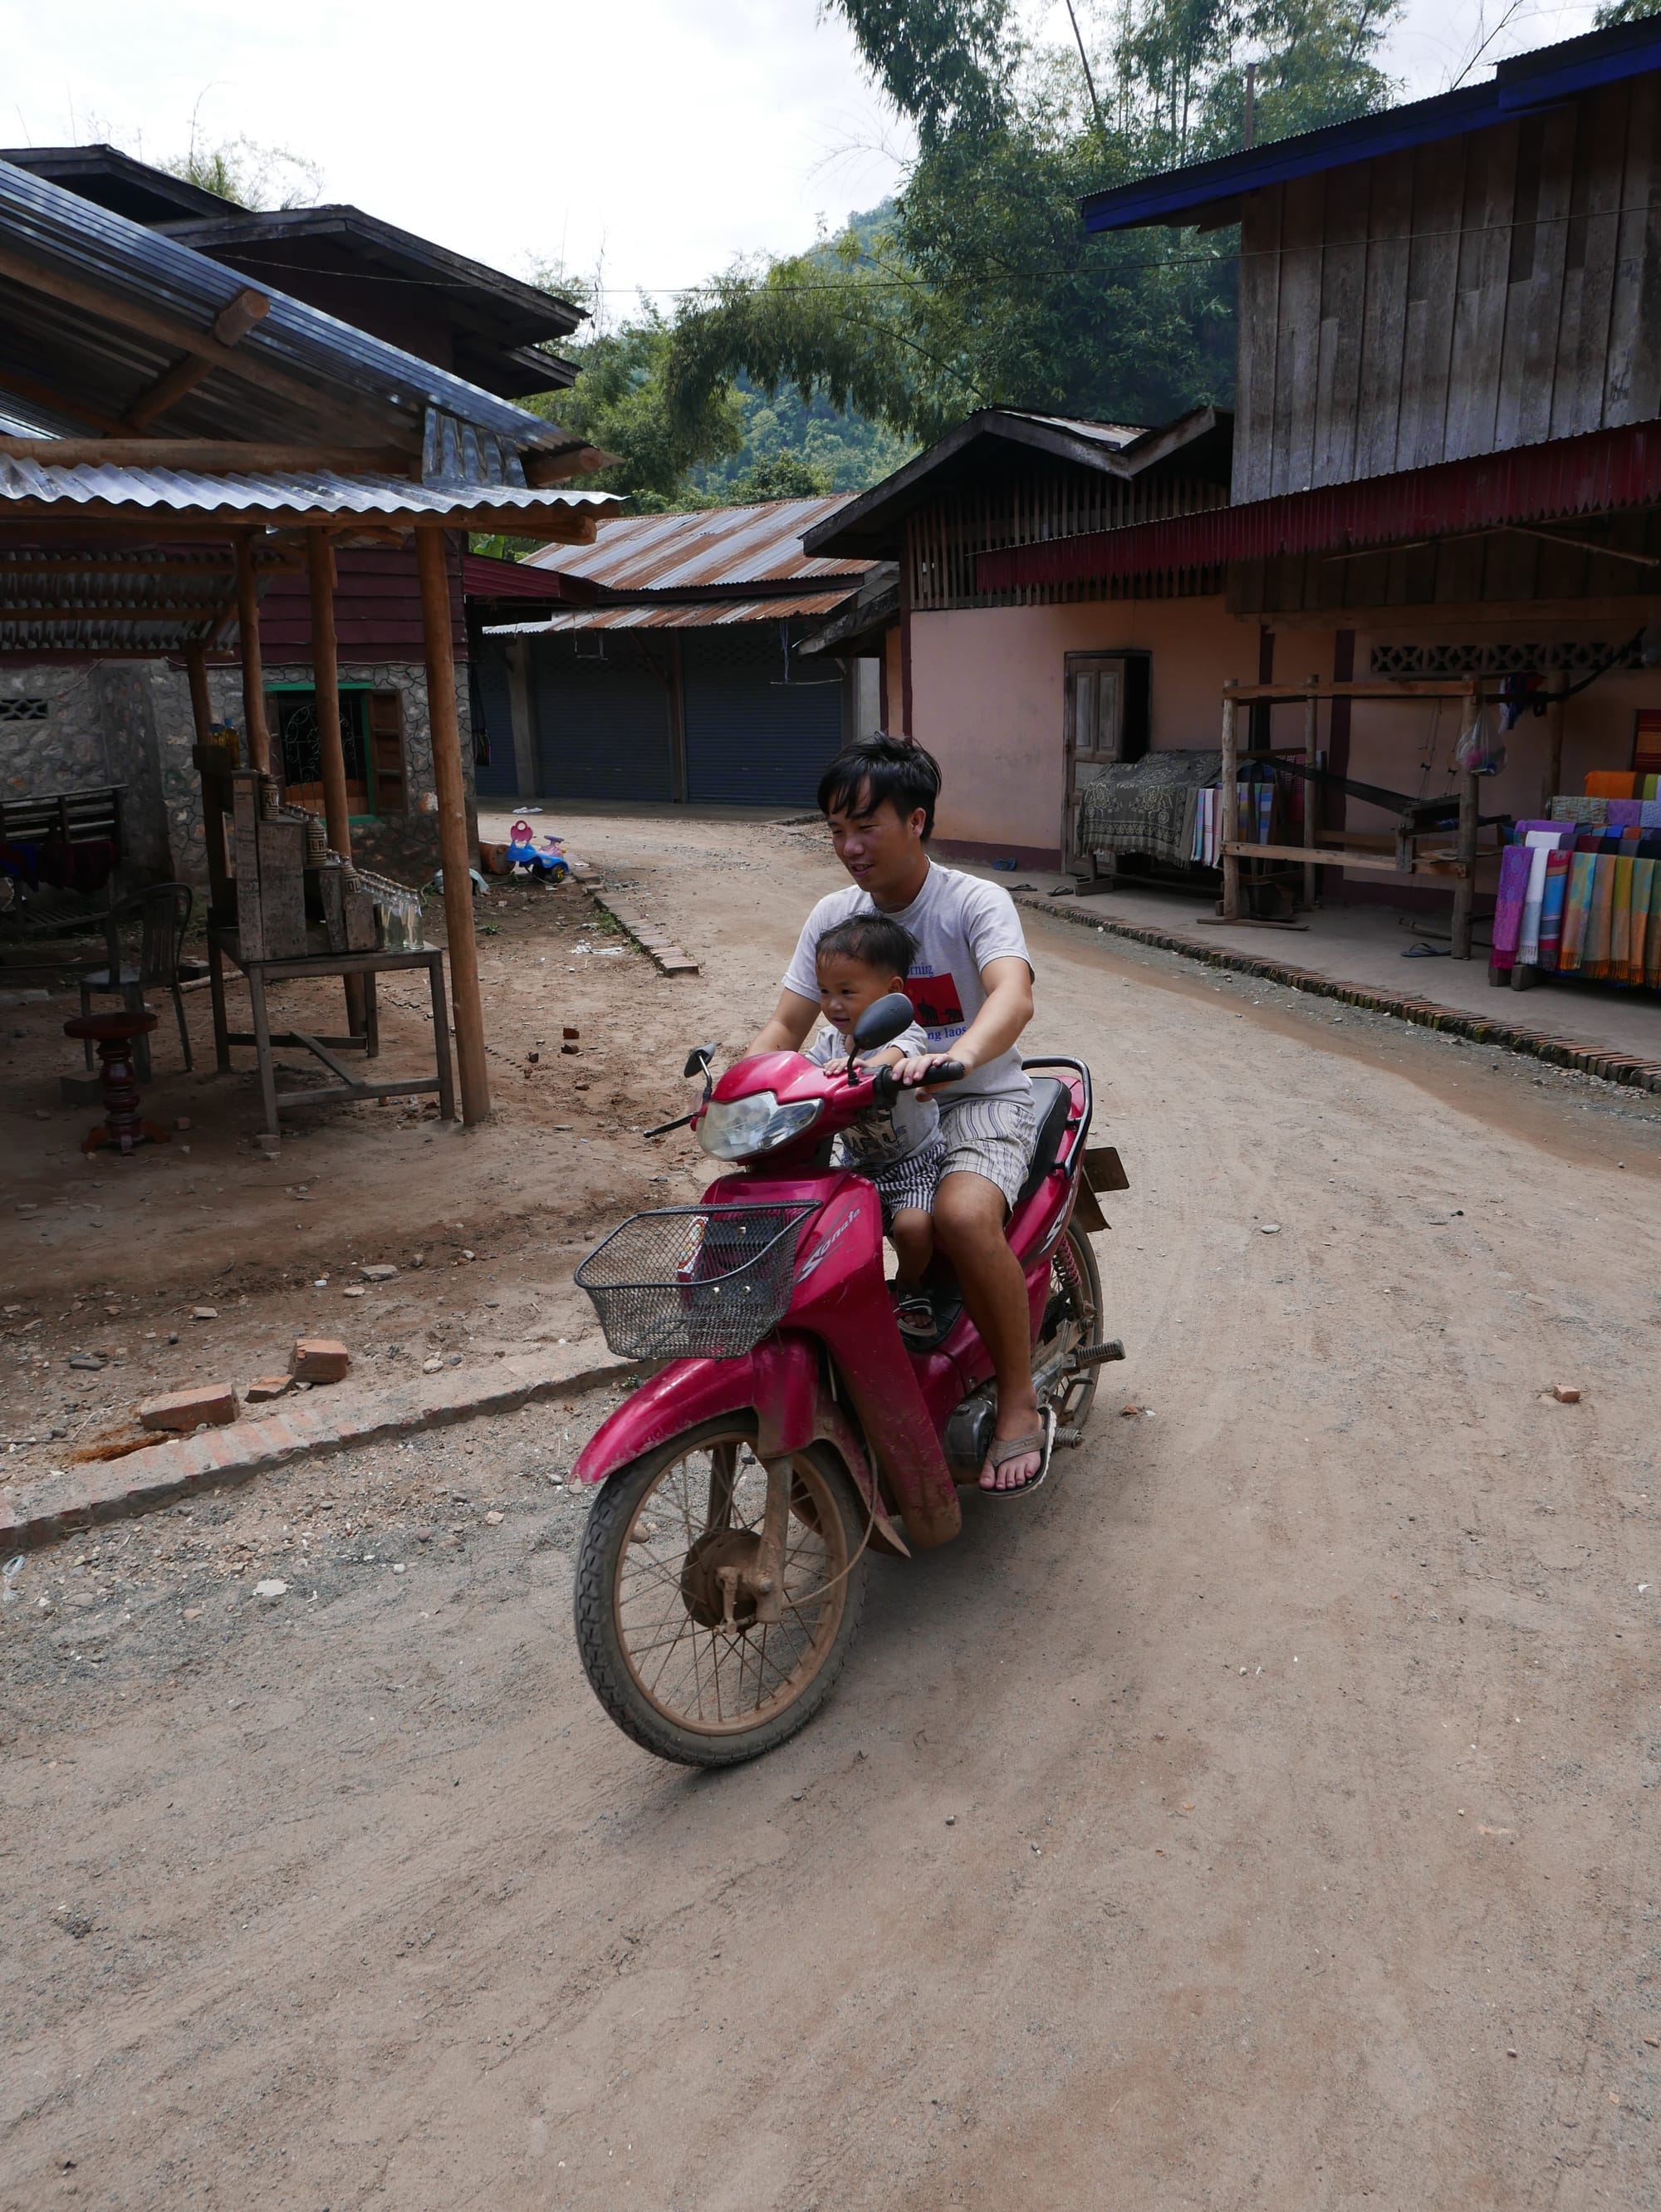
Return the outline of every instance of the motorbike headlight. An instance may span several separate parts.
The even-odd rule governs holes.
[[[762,1091],[733,1102],[712,1101],[706,1109],[695,1131],[700,1143],[709,1154],[719,1159],[737,1160],[754,1157],[778,1147],[811,1125],[822,1111],[822,1100],[808,1100],[781,1105],[774,1092]]]

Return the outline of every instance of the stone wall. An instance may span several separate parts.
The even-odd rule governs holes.
[[[353,858],[397,881],[419,885],[431,879],[440,864],[437,813],[421,811],[421,797],[433,789],[431,726],[424,664],[343,661],[338,672],[343,682],[402,694],[406,778],[410,812],[353,823]],[[199,781],[191,758],[194,733],[185,673],[153,663],[149,676],[169,848],[180,879],[205,887],[206,868]],[[209,670],[209,690],[215,719],[244,730],[240,669],[228,666]],[[467,793],[470,850],[476,844],[476,811],[473,788],[471,720],[465,666],[457,669],[458,712]],[[277,665],[264,670],[267,684],[312,684],[309,665]]]
[[[124,887],[167,878],[169,872],[169,835],[152,704],[142,664],[99,662],[0,672],[0,702],[45,701],[45,719],[19,720],[0,714],[0,793],[20,799],[111,784],[124,786]]]

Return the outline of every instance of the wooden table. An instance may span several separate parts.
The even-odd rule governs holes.
[[[282,1113],[343,1101],[437,1094],[443,1119],[455,1119],[455,1100],[442,949],[434,947],[395,951],[337,951],[280,959],[244,960],[239,954],[237,929],[215,927],[209,931],[210,983],[217,1066],[222,1073],[230,1070],[230,1048],[252,1045],[256,1051],[268,1137],[278,1136]],[[421,968],[427,969],[435,1054],[435,1075],[382,1082],[361,1081],[336,1056],[341,1051],[356,1051],[375,1059],[379,1047],[375,978],[382,974]],[[274,1033],[270,1029],[266,994],[270,983],[333,976],[362,980],[365,1028],[345,1036],[323,1036],[295,1030]],[[274,1047],[304,1048],[338,1079],[330,1085],[279,1092],[275,1083]],[[228,959],[247,979],[254,1025],[252,1032],[233,1032],[228,1029],[224,997],[224,963]]]

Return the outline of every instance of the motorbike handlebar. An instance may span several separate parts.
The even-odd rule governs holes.
[[[894,1070],[886,1066],[876,1071],[874,1079],[874,1097],[876,1103],[888,1106],[905,1090],[931,1089],[959,1081],[966,1077],[967,1071],[959,1061],[946,1059],[939,1060],[922,1084],[900,1085],[894,1079]]]

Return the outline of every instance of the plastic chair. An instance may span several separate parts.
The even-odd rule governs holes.
[[[90,1016],[94,995],[118,995],[132,1013],[144,1012],[143,994],[147,988],[165,988],[172,995],[186,1072],[193,1071],[193,1059],[180,987],[180,955],[193,908],[194,895],[190,885],[173,882],[152,886],[124,901],[110,914],[106,926],[106,963],[82,972],[79,978],[82,1017]],[[123,957],[121,932],[137,924],[139,940],[137,964],[130,966]],[[149,1038],[141,1035],[136,1041],[138,1079],[147,1083],[152,1076]],[[86,1045],[86,1065],[93,1066],[91,1040]]]

